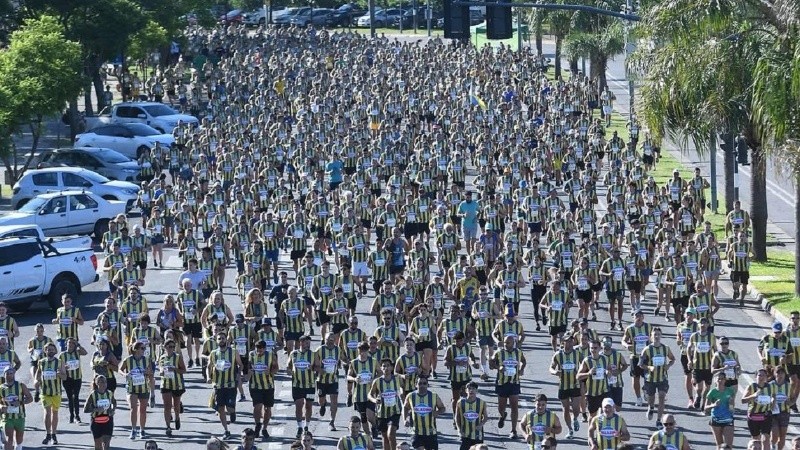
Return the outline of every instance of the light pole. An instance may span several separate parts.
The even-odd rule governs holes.
[[[631,28],[631,23],[629,20],[625,20],[625,71],[628,82],[629,100],[629,113],[632,119],[634,111],[634,82],[632,78],[631,73],[628,68],[628,63],[631,55],[635,49],[635,43],[634,43],[630,32]],[[633,7],[632,0],[626,0],[626,5],[625,14],[633,14]]]

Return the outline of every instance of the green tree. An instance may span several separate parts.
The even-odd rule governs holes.
[[[642,41],[650,44],[640,47],[631,64],[641,72],[645,81],[639,97],[639,108],[647,125],[658,135],[675,137],[678,142],[692,140],[699,151],[707,151],[716,133],[742,134],[750,150],[752,163],[750,216],[751,214],[755,260],[766,261],[767,202],[766,193],[766,152],[774,145],[757,119],[759,106],[754,102],[753,89],[754,78],[759,62],[776,43],[776,37],[786,29],[767,2],[759,0],[715,0],[713,4],[703,0],[675,0],[657,4],[645,11],[638,31]]]
[[[570,30],[566,37],[564,47],[571,60],[575,61],[582,57],[590,60],[590,78],[599,80],[599,88],[603,89],[607,84],[606,70],[610,59],[624,50],[624,28],[620,19],[608,16],[580,11],[571,15]],[[613,11],[619,11],[625,2],[618,0],[611,0],[598,3],[589,0],[577,1],[576,3],[599,7]]]
[[[14,180],[18,179],[33,159],[41,136],[43,119],[63,111],[65,103],[79,95],[83,83],[81,75],[81,48],[78,43],[66,39],[55,17],[43,16],[39,19],[27,20],[20,29],[12,33],[8,48],[0,52],[0,137],[0,154],[6,169]],[[32,145],[26,158],[18,157],[16,148],[10,136],[20,134],[29,131],[32,136]]]

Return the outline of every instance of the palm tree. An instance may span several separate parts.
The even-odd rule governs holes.
[[[570,19],[570,30],[565,40],[565,50],[572,61],[577,61],[581,57],[587,58],[590,62],[590,79],[599,79],[599,88],[603,89],[607,86],[606,72],[608,60],[624,50],[624,28],[620,20],[608,16],[579,11],[569,15]],[[618,12],[625,2],[621,0],[608,0],[597,3],[591,0],[575,1],[570,3],[581,3]]]
[[[638,70],[645,81],[639,97],[639,110],[650,129],[659,136],[670,135],[683,144],[688,139],[692,140],[698,150],[708,149],[714,133],[742,133],[751,152],[752,164],[750,215],[752,221],[754,254],[757,261],[766,261],[767,200],[766,195],[766,153],[773,145],[765,136],[756,118],[754,97],[752,88],[759,60],[775,43],[776,31],[784,28],[765,1],[757,0],[673,0],[654,5],[645,11],[638,31],[641,41],[650,45],[640,46],[631,62],[632,67]]]

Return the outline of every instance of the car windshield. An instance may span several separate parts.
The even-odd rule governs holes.
[[[88,179],[96,183],[106,183],[111,181],[102,175],[92,171],[84,170],[79,173],[79,175]]]
[[[141,124],[127,124],[124,126],[136,136],[149,136],[160,135],[161,133],[153,128],[147,125]]]
[[[19,209],[20,212],[35,213],[39,210],[41,206],[45,204],[48,200],[40,197],[36,197],[32,199]]]
[[[101,160],[113,164],[124,163],[132,160],[127,157],[116,151],[109,149],[103,149],[94,153],[95,156]]]
[[[145,106],[143,107],[151,116],[156,117],[179,114],[169,107],[165,105],[151,105],[149,106]]]

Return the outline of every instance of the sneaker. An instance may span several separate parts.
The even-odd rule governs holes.
[[[146,434],[145,430],[140,428],[140,429],[138,434],[141,439],[145,439],[147,435]]]
[[[694,401],[693,407],[694,405],[694,409],[700,409],[701,407],[701,405],[702,399],[700,395],[697,395]]]
[[[51,440],[51,436],[50,434],[46,434],[45,439],[42,440],[42,445],[49,445]]]
[[[612,321],[610,325],[610,330],[614,330],[616,325],[615,322]]]
[[[241,402],[245,402],[246,400],[246,398],[244,394],[241,394],[238,401]]]
[[[653,314],[654,315],[656,316],[659,315],[661,308],[660,306],[657,306]]]
[[[51,439],[52,437],[52,444],[54,445],[58,445],[58,441],[56,435],[57,434],[52,434]]]
[[[598,319],[597,318],[596,314],[593,313],[592,316],[592,321],[597,322]]]
[[[666,314],[664,317],[665,322],[670,322],[671,320],[669,314]]]
[[[129,439],[134,440],[136,439],[136,432],[135,430],[131,430],[130,432]]]
[[[504,427],[506,418],[507,417],[507,413],[503,413],[498,421],[498,428],[501,429]]]
[[[568,430],[565,437],[567,439],[572,439],[574,437],[573,432],[572,430]]]
[[[270,436],[266,428],[266,426],[262,431],[261,433],[263,441],[264,440],[268,440],[270,437]]]
[[[652,408],[648,406],[646,414],[647,420],[652,420],[654,413]]]
[[[82,424],[82,421],[79,415],[76,415],[75,418],[75,420],[78,424]]]
[[[297,431],[296,436],[298,439],[302,437],[303,431],[301,427],[298,427]],[[373,437],[375,437],[375,434],[373,430]]]
[[[321,417],[324,417],[326,412],[326,408],[327,404],[323,404],[320,408],[320,410],[319,412]]]
[[[151,396],[149,402],[149,406],[150,408],[154,408],[155,406],[155,395]]]
[[[37,403],[40,401],[40,392],[37,390],[34,395],[34,402],[38,402]],[[46,438],[49,439],[49,438],[50,437]]]
[[[236,423],[236,413],[235,411],[236,410],[232,411],[230,415],[230,419],[231,423]]]
[[[175,429],[180,431],[181,425],[180,417],[176,417],[175,420]]]
[[[199,367],[201,366],[200,358],[199,357],[195,359],[195,365]]]
[[[480,375],[480,379],[483,381],[488,381],[489,379],[489,375],[485,373],[484,373]]]
[[[74,415],[70,415],[69,422],[70,424],[74,423]]]
[[[536,326],[536,331],[541,331],[541,328],[539,323],[537,323]]]
[[[796,403],[790,406],[790,410],[793,412],[798,413],[798,407]]]
[[[514,440],[518,439],[518,436],[516,431],[511,431],[509,434],[509,439],[513,439]]]
[[[694,409],[694,400],[690,398],[687,404],[687,409]]]
[[[226,440],[231,438],[231,434],[230,431],[226,430],[225,430],[223,434],[222,440]]]
[[[187,364],[187,368],[192,369],[194,365],[194,361],[191,359],[189,359]]]
[[[330,422],[329,423],[329,430],[333,432],[337,431],[337,430],[333,421],[332,421]]]
[[[171,437],[172,435],[172,429],[168,428],[166,430],[166,435],[167,437]]]
[[[635,404],[636,407],[641,407],[643,402],[641,397],[637,397]]]
[[[376,440],[380,438],[379,432],[376,425],[371,427],[372,436],[373,440]],[[300,437],[300,435],[297,436]]]
[[[663,428],[663,423],[662,425],[661,421],[656,421],[656,427],[659,431],[660,430]]]
[[[588,414],[585,412],[583,412],[582,415],[582,419],[583,423],[588,423]]]
[[[574,432],[579,432],[580,428],[580,423],[576,416],[573,420],[573,428]]]
[[[547,326],[548,320],[549,319],[545,316],[543,317],[542,318],[542,324],[543,326]]]

